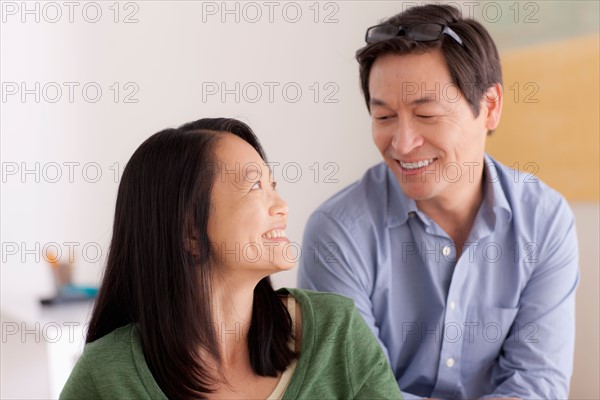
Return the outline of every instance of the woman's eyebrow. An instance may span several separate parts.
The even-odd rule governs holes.
[[[241,171],[241,175],[246,182],[250,183],[254,183],[256,180],[261,179],[264,173],[263,169],[259,164],[255,162],[251,162],[243,166]],[[269,179],[270,180],[272,176],[272,171],[268,167]]]

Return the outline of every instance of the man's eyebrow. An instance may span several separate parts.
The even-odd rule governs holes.
[[[424,96],[426,97],[419,98],[414,100],[409,103],[411,105],[419,105],[437,102],[435,96],[434,97],[430,96]],[[371,98],[369,102],[370,106],[376,106],[389,107],[389,106],[385,101],[375,98]]]
[[[426,96],[421,98],[413,100],[410,104],[413,105],[418,105],[432,103],[437,103],[435,95],[433,98],[430,96]]]
[[[379,106],[388,107],[388,105],[385,101],[375,98],[371,98],[369,102],[370,105],[373,106]]]

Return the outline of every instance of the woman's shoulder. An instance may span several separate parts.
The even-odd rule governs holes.
[[[354,301],[350,298],[335,293],[315,291],[306,289],[294,288],[283,288],[278,291],[281,292],[289,292],[292,296],[298,300],[303,300],[312,304],[318,305],[331,304],[340,305],[350,307],[354,307]]]
[[[356,309],[352,299],[336,294],[291,288],[281,289],[281,293],[289,293],[300,303],[303,322],[302,347],[296,370],[286,392],[286,398],[400,398],[397,384],[381,348],[370,330]]]
[[[133,325],[129,324],[116,329],[108,334],[92,342],[85,345],[83,352],[71,373],[60,395],[60,399],[91,398],[89,399],[106,398],[105,394],[106,386],[112,386],[113,377],[117,374],[121,374],[129,365],[133,365],[133,358],[131,349]]]
[[[116,329],[108,334],[86,345],[61,394],[60,399],[83,398],[165,398],[160,389],[153,379],[144,360],[143,353],[135,325],[129,324]]]
[[[134,366],[134,352],[139,345],[134,324],[129,324],[116,329],[91,343],[86,344],[76,366],[75,370],[81,375],[96,377],[103,379],[110,375],[114,374],[115,370],[121,371],[130,368]]]
[[[85,345],[82,357],[88,361],[100,361],[103,359],[114,360],[116,357],[121,358],[125,356],[131,357],[131,346],[137,344],[137,337],[135,327],[133,324],[128,324],[116,329],[102,337],[92,342]]]
[[[330,320],[343,318],[352,313],[355,308],[353,300],[344,296],[338,294],[326,292],[319,292],[310,290],[295,288],[285,288],[279,290],[289,292],[301,306],[303,315],[310,314],[314,314],[317,319],[326,318]]]

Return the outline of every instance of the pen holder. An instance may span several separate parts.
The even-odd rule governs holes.
[[[52,269],[56,290],[57,295],[60,295],[65,292],[65,288],[72,284],[72,264],[68,263],[52,263]]]
[[[77,301],[88,301],[96,297],[99,288],[93,286],[75,285],[72,283],[73,263],[60,262],[54,254],[47,254],[46,258],[51,266],[56,289],[56,293],[53,297],[40,299],[41,305],[50,305],[66,303]]]
[[[47,252],[44,256],[44,258],[49,264],[51,268],[56,290],[56,296],[60,296],[64,291],[67,286],[71,285],[72,281],[72,266],[71,262],[67,262],[61,261],[57,255],[52,252]]]

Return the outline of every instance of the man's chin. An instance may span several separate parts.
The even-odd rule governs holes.
[[[430,184],[424,183],[419,183],[409,184],[400,182],[400,186],[405,196],[415,201],[422,201],[432,199],[435,195],[435,191]]]

